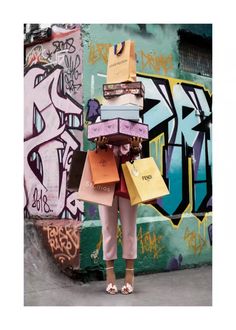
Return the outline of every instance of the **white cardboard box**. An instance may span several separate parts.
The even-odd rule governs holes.
[[[116,96],[109,99],[104,99],[103,105],[134,105],[138,106],[141,111],[143,108],[143,97],[134,95],[130,93],[119,96]]]

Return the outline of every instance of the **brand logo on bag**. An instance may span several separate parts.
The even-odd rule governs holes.
[[[152,175],[145,175],[147,176],[142,176],[142,180],[150,181],[152,179]]]
[[[119,65],[123,63],[127,62],[127,59],[120,61],[116,63],[109,65],[110,68],[113,67],[117,65]]]
[[[110,192],[111,190],[111,188],[107,186],[101,185],[94,186],[92,183],[93,182],[86,181],[85,183],[86,187],[93,188],[98,191]]]
[[[101,159],[98,163],[100,166],[105,167],[106,165],[106,160],[105,159]]]

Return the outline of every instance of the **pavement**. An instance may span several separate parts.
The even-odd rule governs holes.
[[[84,283],[70,279],[58,271],[57,275],[50,279],[35,280],[35,282],[31,279],[31,283],[27,283],[27,287],[24,298],[25,306],[212,306],[212,270],[210,266],[205,266],[198,268],[136,276],[134,286],[135,290],[133,294],[125,296],[120,293],[112,296],[105,293],[105,281],[93,281]],[[123,285],[123,279],[117,279],[118,290]]]
[[[24,275],[24,305],[27,306],[212,306],[212,266],[206,266],[181,270],[136,276],[134,283],[134,293],[126,296],[121,294],[111,295],[105,293],[106,281],[94,280],[86,283],[70,278],[60,271],[46,251],[43,247],[32,224],[27,224],[25,228]],[[119,290],[123,284],[123,279],[117,279],[117,286]]]

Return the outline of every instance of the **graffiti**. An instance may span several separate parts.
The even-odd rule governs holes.
[[[97,206],[93,205],[95,204],[90,204],[88,207],[88,214],[89,218],[92,218],[96,215],[97,211]]]
[[[52,52],[48,50],[47,53],[47,57],[48,63],[44,65],[44,67],[48,67],[50,69],[54,69],[56,65],[59,65],[64,66],[65,64],[65,57],[67,53],[66,50],[61,50],[63,51],[58,52],[54,55],[54,59],[53,56],[52,58],[53,54]]]
[[[64,39],[51,42],[47,42],[42,45],[40,44],[33,47],[27,51],[26,59],[25,64],[25,68],[29,68],[31,66],[35,64],[39,64],[44,66],[49,72],[54,69],[58,65],[64,66],[64,71],[65,87],[67,92],[71,94],[76,94],[81,88],[81,83],[82,61],[81,51],[79,38],[68,38],[64,37]]]
[[[202,237],[200,233],[196,233],[195,231],[190,231],[188,227],[186,227],[184,235],[184,239],[186,242],[189,249],[193,250],[195,256],[196,254],[200,255],[203,249],[206,245],[206,239]]]
[[[158,54],[155,50],[153,53],[154,54],[148,53],[143,53],[145,52],[141,50],[140,55],[141,53],[141,60],[142,70],[145,71],[145,69],[149,69],[157,73],[161,73],[165,75],[169,73],[169,72],[173,70],[173,59],[171,54],[167,56],[159,55]]]
[[[25,210],[30,216],[51,217],[71,216],[76,219],[83,211],[83,203],[77,200],[75,192],[71,193],[66,190],[66,185],[67,175],[70,167],[71,157],[74,150],[81,145],[82,141],[83,117],[82,106],[68,95],[64,93],[63,82],[63,67],[57,66],[49,73],[44,67],[38,65],[30,67],[26,72],[24,80],[25,84],[25,121],[24,144],[25,160],[24,164],[25,174]],[[72,128],[78,130],[81,140],[77,140],[72,134],[70,130]]]
[[[211,246],[212,244],[212,225],[211,223],[208,227],[208,233],[210,244]]]
[[[28,67],[29,67],[35,64],[39,63],[43,65],[48,63],[48,57],[44,55],[45,51],[45,50],[41,44],[34,46],[29,52],[26,57],[26,61],[25,66]]]
[[[47,202],[47,197],[46,195],[42,195],[42,189],[39,195],[38,190],[36,187],[33,194],[33,202],[32,207],[38,208],[37,209],[37,211],[39,211],[43,213],[48,213],[52,211],[49,206]]]
[[[90,256],[91,260],[93,260],[93,261],[95,264],[99,262],[99,249],[97,249],[93,251]]]
[[[42,230],[46,235],[44,239],[49,247],[51,252],[56,260],[61,264],[71,264],[76,263],[77,259],[79,259],[80,239],[80,223],[73,221],[65,220],[67,221],[62,221],[53,221],[52,223],[48,223],[45,220],[46,223],[41,225]]]
[[[51,61],[53,54],[50,50],[47,50],[46,54],[47,56],[47,60],[50,61]],[[58,64],[59,64],[59,63],[58,62]]]
[[[58,41],[58,40],[53,42],[52,45],[54,46],[54,50],[53,53],[55,53],[59,51],[65,51],[65,50],[70,54],[75,52],[76,51],[76,47],[74,45],[74,38],[69,38],[65,40],[62,40]]]
[[[64,75],[65,79],[66,89],[70,92],[77,93],[81,86],[81,83],[77,83],[77,81],[79,77],[81,74],[78,69],[80,65],[81,61],[80,60],[80,56],[77,54],[74,60],[71,56],[65,55],[64,61],[65,59],[65,66]]]
[[[100,104],[98,100],[96,99],[90,99],[87,104],[87,113],[86,120],[88,121],[95,122],[98,117],[99,115],[100,117]]]
[[[102,61],[106,64],[107,64],[108,60],[108,56],[109,48],[113,45],[111,44],[96,44],[90,43],[89,48],[89,58],[88,63],[90,64],[94,64],[101,60]]]
[[[169,262],[167,269],[170,271],[178,270],[181,269],[181,264],[183,260],[183,257],[180,253],[178,257],[179,258],[172,257],[170,261]]]
[[[161,235],[156,235],[156,232],[154,232],[150,233],[149,231],[144,233],[143,233],[142,229],[141,225],[137,235],[138,241],[140,245],[142,254],[147,253],[153,253],[153,258],[158,258],[163,251],[164,249],[163,245],[161,243],[163,236]]]
[[[140,228],[137,234],[137,240],[140,245],[141,250],[139,251],[143,254],[152,254],[155,259],[159,258],[162,253],[163,253],[164,249],[162,242],[163,237],[162,235],[158,235],[154,232],[151,233],[148,231],[144,233],[143,232],[141,225]],[[99,260],[99,253],[102,246],[102,232],[101,234],[98,242],[96,245],[96,249],[92,252],[90,256],[93,261],[97,263]],[[122,227],[118,225],[117,232],[117,246],[122,246]]]
[[[173,70],[173,61],[172,54],[171,54],[167,56],[162,55],[158,55],[157,51],[154,51],[153,54],[149,53],[145,53],[142,49],[140,52],[142,70],[150,69],[156,73],[163,73],[165,76],[169,72]],[[109,63],[108,62],[108,58],[109,48],[113,45],[111,44],[96,44],[90,43],[89,48],[89,59],[88,63],[91,64],[95,64],[99,61],[101,61],[105,64]],[[137,58],[137,53],[136,55],[136,59],[139,64],[140,60],[140,59]]]
[[[64,65],[64,60],[66,53],[66,51],[62,51],[58,52],[54,55],[52,51],[48,49],[49,50],[44,49],[41,45],[36,45],[29,51],[26,57],[25,69],[26,68],[28,68],[33,65],[38,64],[48,68],[48,69],[52,69],[57,65]]]
[[[145,91],[143,118],[144,123],[149,124],[149,143],[143,143],[143,157],[148,156],[152,156],[161,170],[164,179],[170,191],[170,194],[159,199],[153,206],[164,215],[170,217],[174,225],[178,225],[182,215],[190,204],[191,211],[201,220],[204,218],[205,213],[211,211],[212,207],[211,150],[211,121],[212,117],[211,108],[211,96],[202,86],[170,78],[166,79],[159,77],[147,77],[144,75],[139,75],[138,79],[144,83]]]
[[[103,239],[102,232],[101,232],[99,240],[97,244],[96,243],[96,248],[90,255],[91,260],[95,263],[98,263],[99,261],[99,253],[102,247]]]

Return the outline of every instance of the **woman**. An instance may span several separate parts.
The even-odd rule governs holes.
[[[106,263],[106,275],[107,283],[106,292],[110,294],[116,294],[118,291],[117,287],[115,283],[116,279],[114,269],[114,260],[117,259],[117,236],[118,212],[119,210],[122,230],[122,248],[123,252],[122,256],[126,262],[126,271],[124,284],[121,289],[121,294],[129,294],[133,292],[134,288],[134,261],[137,257],[137,245],[136,222],[137,205],[131,207],[130,200],[119,196],[115,196],[111,207],[99,205],[99,212],[102,225],[103,247],[103,258]],[[130,144],[126,144],[118,147],[109,145],[113,150],[118,167],[121,161],[121,158],[129,154],[131,158],[135,158],[141,151],[141,143],[142,139],[133,137],[130,141]],[[108,142],[107,137],[100,137],[97,141],[97,146],[100,148],[105,148]]]

